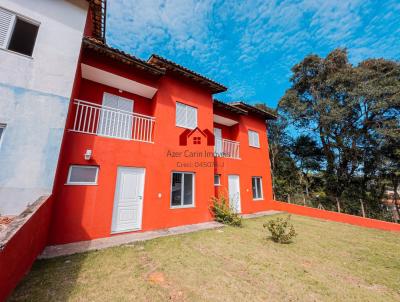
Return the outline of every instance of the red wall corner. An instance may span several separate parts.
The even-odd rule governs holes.
[[[26,220],[12,236],[0,251],[0,301],[5,301],[17,285],[30,269],[37,257],[43,250],[47,243],[50,220],[52,212],[53,201],[51,196],[46,199],[41,201],[34,210],[33,214],[27,214]]]

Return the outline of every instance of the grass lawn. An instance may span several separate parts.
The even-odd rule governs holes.
[[[217,301],[400,301],[400,234],[369,229],[297,216],[292,216],[292,220],[299,235],[292,244],[282,245],[268,240],[262,224],[275,216],[245,220],[243,228],[226,227],[222,229],[162,238],[140,243],[36,262],[32,270],[14,292],[10,301]]]

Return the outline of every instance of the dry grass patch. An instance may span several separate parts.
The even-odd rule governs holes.
[[[267,233],[261,225],[274,217],[245,220],[243,228],[226,227],[221,230],[213,230],[156,239],[139,244],[117,247],[104,250],[48,260],[37,261],[31,272],[19,286],[10,301],[167,301],[363,301],[400,301],[400,234],[369,229],[297,216],[292,216],[292,221],[299,234],[291,245],[277,244],[267,239]]]

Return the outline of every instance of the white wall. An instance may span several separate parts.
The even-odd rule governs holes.
[[[0,6],[41,23],[39,29],[36,42],[32,56],[32,59],[6,51],[0,49],[0,83],[6,84],[58,95],[66,97],[70,97],[73,80],[73,76],[75,73],[87,12],[87,1],[83,0],[76,1],[54,0],[0,0]]]
[[[40,23],[36,44],[31,58],[0,49],[0,123],[7,123],[0,149],[0,214],[18,214],[23,211],[27,204],[34,201],[41,195],[51,192],[70,98],[86,19],[88,3],[84,0],[0,0],[0,6],[34,20]]]

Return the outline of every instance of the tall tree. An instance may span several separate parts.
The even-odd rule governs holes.
[[[356,183],[362,187],[361,195],[365,195],[368,186],[373,179],[375,182],[383,159],[381,149],[385,141],[399,136],[400,100],[400,63],[381,59],[371,59],[361,62],[358,66],[354,66],[349,63],[346,49],[334,49],[325,59],[315,55],[310,55],[292,68],[291,86],[282,98],[279,104],[280,110],[289,117],[296,127],[309,132],[312,137],[318,138],[318,142],[321,146],[324,161],[323,172],[326,194],[334,200],[339,210],[341,197],[352,189]]]
[[[321,150],[314,139],[307,135],[302,134],[294,140],[294,141],[291,145],[291,153],[300,171],[300,183],[304,186],[304,190],[308,198],[309,196],[309,191],[310,183],[312,179],[311,173],[315,173],[319,171],[321,167],[322,155]]]

